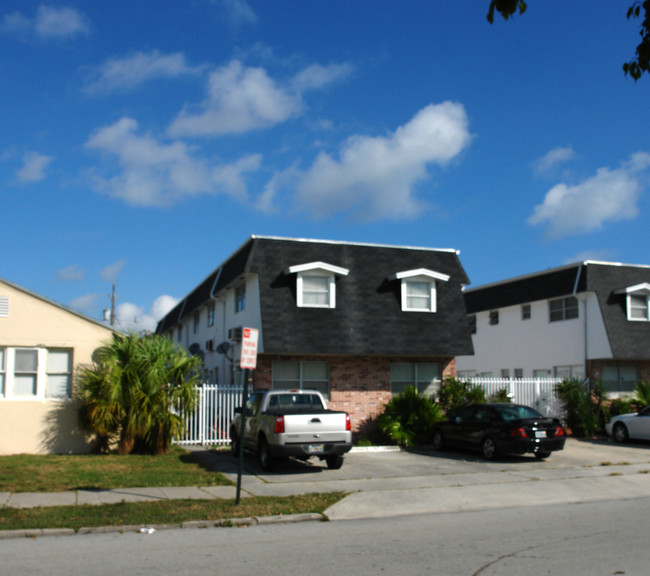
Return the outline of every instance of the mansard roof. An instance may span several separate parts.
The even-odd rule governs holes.
[[[158,333],[172,327],[215,294],[243,275],[256,274],[259,280],[262,329],[265,353],[326,355],[333,354],[412,356],[451,356],[473,353],[462,290],[468,279],[455,250],[449,250],[271,237],[252,236],[246,243],[207,278],[158,324]],[[296,277],[285,272],[293,267],[315,262],[326,263],[329,270],[346,270],[348,274],[336,274],[336,309],[298,307],[296,299]],[[437,313],[403,312],[401,308],[401,283],[395,276],[403,270],[429,269],[449,281],[437,283]]]

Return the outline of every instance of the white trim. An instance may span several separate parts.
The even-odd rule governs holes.
[[[650,283],[642,283],[615,291],[614,293],[618,295],[621,294],[637,294],[637,295],[641,294],[650,295]]]
[[[309,271],[321,271],[330,273],[341,276],[347,276],[349,273],[349,269],[344,268],[320,261],[313,262],[292,266],[284,270],[284,274],[287,275]]]
[[[438,280],[446,282],[450,279],[449,275],[444,274],[427,269],[423,268],[419,268],[417,269],[409,270],[396,273],[387,278],[390,280],[400,280],[408,278],[410,279],[416,277],[425,277],[431,279]]]

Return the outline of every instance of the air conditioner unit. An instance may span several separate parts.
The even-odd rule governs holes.
[[[208,351],[213,351],[214,349],[214,343],[212,339],[205,342],[205,349]]]
[[[230,328],[228,331],[228,339],[232,341],[239,342],[242,340],[242,327],[238,327],[234,328]]]

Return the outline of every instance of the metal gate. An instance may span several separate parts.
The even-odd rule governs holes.
[[[230,444],[230,427],[235,407],[241,405],[243,388],[239,386],[227,386],[205,384],[196,388],[199,396],[196,410],[190,414],[184,414],[181,408],[180,413],[184,416],[186,425],[186,432],[183,438],[175,439],[173,443],[181,445],[225,445]]]

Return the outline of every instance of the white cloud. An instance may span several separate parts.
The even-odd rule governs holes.
[[[55,282],[75,282],[82,281],[85,277],[85,272],[83,268],[77,265],[71,265],[57,271],[55,278]]]
[[[233,25],[237,27],[246,24],[255,24],[258,19],[256,14],[246,0],[222,0],[223,8],[224,6],[228,18]]]
[[[100,277],[108,282],[115,282],[122,269],[126,262],[127,261],[122,259],[115,262],[103,268],[100,272]]]
[[[327,66],[316,64],[309,66],[297,74],[292,81],[292,85],[295,90],[300,93],[306,90],[322,88],[340,79],[347,77],[352,71],[352,66],[347,63],[342,64],[335,64]]]
[[[235,59],[225,66],[211,73],[208,82],[208,97],[197,107],[186,107],[173,121],[168,130],[170,136],[213,136],[234,133],[241,133],[270,127],[288,120],[300,114],[303,110],[302,92],[324,87],[349,74],[351,68],[348,64],[327,66],[313,65],[301,71],[284,85],[270,77],[265,69],[257,67],[245,67],[240,60]]]
[[[49,6],[41,5],[32,19],[18,12],[5,15],[0,25],[0,32],[15,33],[32,32],[42,39],[60,39],[71,38],[79,34],[87,35],[91,32],[86,16],[71,7],[62,7],[58,8]]]
[[[285,121],[303,108],[300,99],[285,88],[280,86],[261,68],[245,68],[239,60],[233,60],[230,64],[213,72],[209,79],[209,94],[197,113],[185,109],[178,115],[169,128],[169,134],[173,136],[209,136],[230,133],[239,133],[267,127]]]
[[[53,160],[53,157],[39,154],[35,152],[27,152],[23,157],[23,165],[16,173],[16,180],[21,183],[27,183],[36,182],[44,179],[46,170]]]
[[[88,294],[75,299],[70,302],[69,307],[82,313],[92,317],[95,312],[96,304],[98,298],[98,294]]]
[[[338,212],[354,210],[364,220],[375,220],[385,218],[411,218],[419,215],[424,207],[423,202],[414,197],[414,184],[428,178],[427,168],[431,164],[445,165],[460,154],[471,140],[466,113],[461,103],[444,102],[438,105],[432,104],[419,111],[410,121],[387,136],[374,137],[357,135],[348,139],[342,146],[337,160],[326,153],[321,153],[299,182],[296,196],[298,208],[311,213],[316,217],[324,217]]]
[[[180,301],[172,296],[162,295],[156,299],[147,312],[143,307],[130,303],[121,303],[116,307],[115,316],[115,326],[125,331],[134,331],[138,332],[143,331],[154,332],[159,320],[173,308]]]
[[[226,193],[241,199],[246,197],[245,173],[259,169],[261,157],[254,155],[247,156],[232,164],[211,164],[192,155],[192,151],[183,143],[179,141],[164,143],[149,135],[137,135],[138,126],[136,120],[124,117],[114,124],[100,129],[90,137],[85,146],[115,158],[117,162],[116,174],[109,177],[95,176],[94,182],[97,189],[135,205],[154,206],[170,206],[188,196],[203,194]]]
[[[533,215],[529,217],[528,223],[532,225],[546,225],[548,237],[558,238],[591,232],[601,228],[605,223],[634,219],[638,214],[637,202],[644,184],[641,178],[642,174],[650,165],[650,154],[641,152],[634,155],[618,169],[614,170],[605,167],[598,169],[595,175],[576,185],[558,184],[547,193],[542,204],[536,206]]]
[[[34,26],[39,36],[46,38],[58,38],[71,37],[77,34],[87,34],[91,31],[85,17],[77,11],[69,7],[56,8],[42,5],[37,10]]]
[[[169,54],[161,54],[158,50],[149,52],[137,52],[129,56],[122,58],[109,59],[92,74],[93,78],[87,85],[85,89],[86,93],[105,93],[115,91],[125,91],[130,90],[146,82],[160,78],[174,78],[185,75],[198,75],[205,69],[201,66],[190,66],[186,61],[184,54],[180,52]]]
[[[569,161],[575,157],[575,151],[570,147],[560,147],[549,151],[549,152],[535,162],[535,172],[539,175],[543,175],[548,173],[561,164]]]

